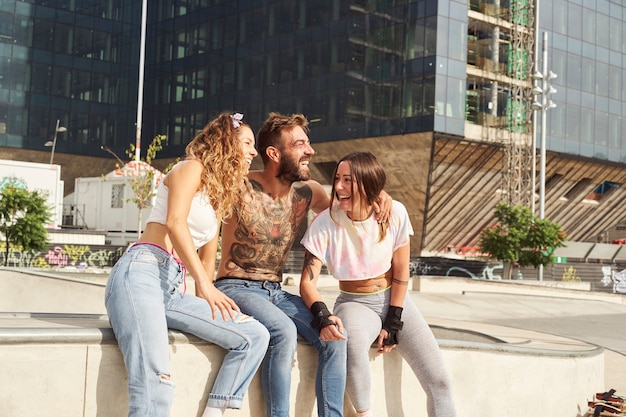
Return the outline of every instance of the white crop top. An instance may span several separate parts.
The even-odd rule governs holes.
[[[363,221],[352,221],[347,215],[345,211],[339,209],[337,205],[333,208],[332,219],[328,208],[317,215],[307,230],[301,242],[308,251],[323,262],[334,277],[339,280],[360,280],[373,278],[381,275],[390,269],[394,251],[408,244],[413,231],[408,214],[404,205],[394,199],[388,228],[384,239],[379,242],[379,227],[374,215]]]
[[[205,193],[198,192],[194,195],[187,220],[190,232],[196,249],[200,248],[213,239],[218,231],[217,219],[216,214]],[[156,194],[155,203],[147,220],[147,223],[153,222],[165,225],[167,216],[168,187],[161,181]]]

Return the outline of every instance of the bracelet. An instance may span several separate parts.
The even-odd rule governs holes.
[[[388,312],[384,322],[383,327],[388,333],[388,337],[383,340],[383,345],[396,345],[398,342],[398,333],[403,327],[403,323],[401,317],[403,311],[403,307],[389,306]]]
[[[319,331],[324,327],[335,323],[329,319],[332,314],[328,309],[325,303],[320,301],[316,301],[311,305],[310,310],[314,317],[310,324],[311,326]]]

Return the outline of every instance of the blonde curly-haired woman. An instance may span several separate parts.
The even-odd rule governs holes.
[[[222,113],[208,124],[186,147],[186,159],[176,164],[164,178],[157,191],[156,201],[141,237],[114,266],[107,282],[105,302],[110,322],[124,358],[129,380],[129,416],[169,416],[175,388],[170,375],[168,328],[189,333],[220,346],[228,351],[213,385],[203,417],[222,416],[226,408],[241,408],[244,395],[266,351],[270,336],[265,327],[252,318],[241,313],[237,305],[213,285],[213,280],[221,219],[230,215],[238,201],[251,161],[256,155],[254,134],[239,114]],[[185,277],[188,270],[195,282],[196,294],[186,293]]]

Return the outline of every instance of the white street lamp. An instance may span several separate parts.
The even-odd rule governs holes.
[[[557,74],[547,69],[548,63],[548,54],[547,50],[548,38],[547,32],[543,32],[543,45],[542,49],[543,55],[543,68],[541,72],[537,71],[532,77],[535,82],[541,81],[541,86],[535,85],[532,92],[536,99],[531,106],[532,110],[541,112],[541,128],[540,151],[540,177],[539,182],[540,186],[539,195],[539,219],[545,219],[545,192],[546,150],[547,111],[557,106],[549,97],[558,91],[550,84],[550,81],[557,78]],[[543,265],[539,265],[538,280],[543,281]]]
[[[47,147],[52,146],[52,148],[50,160],[50,165],[52,165],[53,161],[56,144],[57,139],[57,135],[58,133],[62,133],[67,131],[66,127],[59,126],[61,120],[57,119],[56,124],[56,126],[53,139],[52,141],[48,141],[43,145]]]

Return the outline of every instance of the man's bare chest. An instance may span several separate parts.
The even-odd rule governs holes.
[[[257,193],[256,194],[253,199],[246,204],[245,218],[246,222],[253,221],[255,222],[264,219],[271,221],[289,222],[293,213],[293,207],[291,198],[273,199],[269,196]]]

